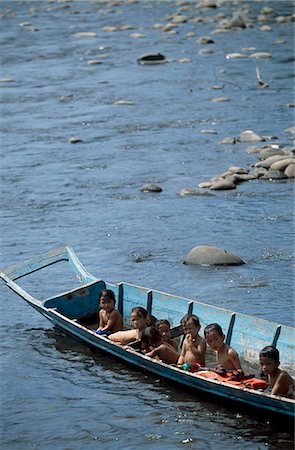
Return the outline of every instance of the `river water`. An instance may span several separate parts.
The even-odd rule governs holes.
[[[125,281],[187,297],[288,325],[294,322],[294,275],[293,256],[294,186],[292,180],[246,182],[231,191],[215,191],[212,195],[180,196],[176,193],[183,188],[192,188],[234,165],[250,169],[258,161],[258,155],[248,152],[249,142],[221,146],[220,141],[248,129],[266,137],[269,143],[292,147],[293,135],[285,130],[293,125],[293,108],[286,106],[293,102],[293,22],[277,23],[276,16],[290,16],[293,11],[290,1],[221,2],[218,8],[196,9],[196,2],[156,1],[133,2],[67,1],[44,1],[1,1],[1,176],[1,267],[19,262],[66,243],[72,246],[87,269],[96,276],[111,282]],[[65,336],[1,284],[2,327],[1,388],[1,449],[128,449],[149,448],[232,449],[293,448],[293,435],[260,418],[179,391],[176,387],[127,367]],[[236,253],[247,263],[243,266],[220,268],[183,266],[183,258],[196,245],[215,245]],[[30,280],[33,292],[42,298],[72,285],[66,273],[57,271],[48,277]],[[245,29],[231,29],[226,33],[210,34],[217,26],[216,14],[228,16],[241,7],[253,23]],[[153,25],[168,23],[168,16],[178,11],[191,19],[165,32]],[[136,63],[141,55],[161,52],[168,60],[167,64],[146,66]],[[225,54],[237,52],[247,55],[255,51],[271,52],[272,57],[264,59],[226,59]],[[146,193],[139,190],[147,182],[154,182],[163,188],[161,193]],[[276,12],[265,22],[256,20],[262,8],[268,6]],[[270,87],[259,89],[255,72],[257,66]],[[212,36],[215,44],[201,45],[195,41],[203,35]],[[129,25],[131,29],[109,32],[103,27]],[[214,52],[203,55],[198,50],[210,47]],[[74,145],[68,141],[73,136],[82,140]],[[228,101],[214,102],[215,97],[228,97]],[[270,31],[261,31],[263,25],[271,26]]]

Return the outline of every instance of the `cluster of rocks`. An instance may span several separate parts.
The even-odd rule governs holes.
[[[239,183],[255,179],[270,180],[294,179],[295,175],[295,159],[294,148],[285,147],[278,144],[268,144],[261,147],[249,147],[247,151],[250,153],[259,153],[259,160],[254,166],[253,171],[236,166],[231,166],[223,173],[212,178],[208,181],[202,182],[197,185],[201,188],[207,188],[211,190],[224,190],[235,189]],[[234,140],[230,143],[239,142],[264,141],[264,139],[249,129],[240,134],[239,138],[227,138]]]

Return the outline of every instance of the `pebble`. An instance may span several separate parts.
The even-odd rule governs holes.
[[[190,63],[191,61],[191,59],[189,58],[182,58],[178,60],[180,63]]]
[[[290,127],[284,130],[284,132],[293,133],[295,133],[295,126],[291,127]]]
[[[159,186],[153,183],[148,183],[144,185],[140,188],[140,191],[145,192],[162,192],[162,188]]]
[[[137,61],[138,63],[143,65],[156,64],[161,64],[167,61],[164,55],[160,53],[155,53],[157,54],[150,54],[144,55],[138,58]]]
[[[214,42],[214,40],[209,36],[204,36],[200,37],[197,41],[198,44],[213,44]]]
[[[260,27],[260,31],[267,32],[272,31],[272,28],[268,25],[264,25]]]
[[[249,171],[240,167],[236,166],[232,166],[228,168],[228,170],[230,173],[237,174],[248,174]]]
[[[203,188],[210,188],[212,186],[213,182],[211,181],[205,181],[207,182],[202,182],[198,184],[198,187]]]
[[[235,177],[228,177],[226,178],[215,182],[211,185],[210,190],[229,190],[234,189],[236,188]]]
[[[78,143],[83,143],[83,140],[81,138],[77,137],[72,137],[70,138],[69,139],[69,143],[75,144]]]
[[[240,132],[239,139],[241,142],[245,142],[258,141],[263,141],[264,139],[259,135],[254,132],[255,131],[250,130],[246,130],[241,133]]]
[[[286,168],[284,172],[287,177],[290,178],[295,178],[295,164],[291,163],[293,164],[289,164]]]
[[[220,143],[221,144],[235,144],[237,142],[235,137],[227,137],[223,139]]]
[[[177,195],[184,196],[213,196],[213,194],[208,192],[204,192],[194,188],[182,188],[181,190],[177,192]]]
[[[76,34],[75,32],[75,37],[79,38],[90,37],[95,37],[98,35],[94,32],[77,32]]]
[[[285,159],[280,160],[273,162],[270,166],[270,170],[276,170],[285,171],[286,168],[291,164],[295,164],[295,158],[287,158]]]
[[[200,133],[207,134],[217,134],[217,131],[212,129],[204,129],[200,131],[202,132]]]
[[[289,159],[289,156],[280,154],[276,154],[274,155],[269,157],[263,160],[256,163],[255,166],[256,167],[263,167],[267,169],[269,169],[274,162],[281,161],[287,159]]]
[[[230,98],[228,97],[215,97],[217,98],[212,98],[211,101],[214,102],[226,102],[230,101]]]
[[[261,179],[270,180],[284,179],[288,178],[286,174],[285,173],[278,170],[271,170],[267,172],[261,177]]]
[[[98,60],[91,60],[87,61],[87,64],[91,65],[95,65],[102,64],[102,61]]]
[[[239,53],[231,53],[229,54],[228,54],[224,57],[227,59],[231,59],[246,58],[247,56],[243,54]]]
[[[271,53],[267,52],[256,52],[251,54],[250,53],[249,58],[259,59],[270,58],[272,57]]]
[[[202,48],[204,49],[200,49],[198,52],[199,55],[208,55],[214,53],[213,49],[209,48]]]
[[[130,105],[134,105],[134,102],[127,100],[122,99],[120,100],[115,101],[115,103],[113,104],[119,105],[123,105],[121,106],[128,105],[126,106]]]
[[[137,39],[145,37],[145,35],[141,33],[132,33],[128,36],[131,38]]]

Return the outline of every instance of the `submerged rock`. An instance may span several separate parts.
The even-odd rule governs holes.
[[[262,176],[261,179],[270,180],[276,180],[285,179],[289,177],[283,172],[278,170],[269,170],[269,171],[265,173],[266,174]]]
[[[197,246],[192,249],[187,255],[184,260],[184,264],[191,265],[204,265],[208,266],[215,265],[241,265],[245,263],[240,257],[222,248],[211,246]]]
[[[69,143],[75,144],[78,143],[83,143],[83,140],[81,138],[77,137],[72,137],[70,138],[69,139]]]
[[[182,188],[181,190],[177,192],[177,195],[184,196],[213,196],[213,194],[205,191],[205,192],[195,188]]]
[[[159,186],[153,183],[148,183],[144,185],[140,188],[140,191],[145,192],[162,192],[162,188]]]
[[[157,54],[151,54],[145,55],[137,59],[138,64],[146,65],[151,64],[160,64],[166,62],[166,60],[165,56],[160,53],[155,53]]]

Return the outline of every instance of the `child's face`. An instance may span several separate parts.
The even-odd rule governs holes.
[[[196,325],[194,321],[190,320],[189,319],[183,327],[184,334],[186,335],[190,334],[192,336],[197,336],[200,329],[200,325],[198,326]]]
[[[260,356],[260,365],[262,370],[266,375],[270,375],[278,369],[279,363],[268,357],[262,356]]]
[[[114,301],[108,297],[102,295],[100,298],[100,308],[106,311],[107,312],[111,312],[114,308]]]
[[[224,335],[220,335],[216,330],[214,330],[207,333],[205,338],[207,343],[214,351],[218,351],[223,346],[224,342]]]
[[[171,337],[171,331],[169,326],[165,323],[162,324],[158,326],[158,328],[159,331],[162,336],[162,337],[164,341],[169,341],[169,340]]]
[[[135,312],[132,312],[131,315],[131,324],[134,329],[136,329],[143,330],[146,326],[146,319],[140,316]]]

